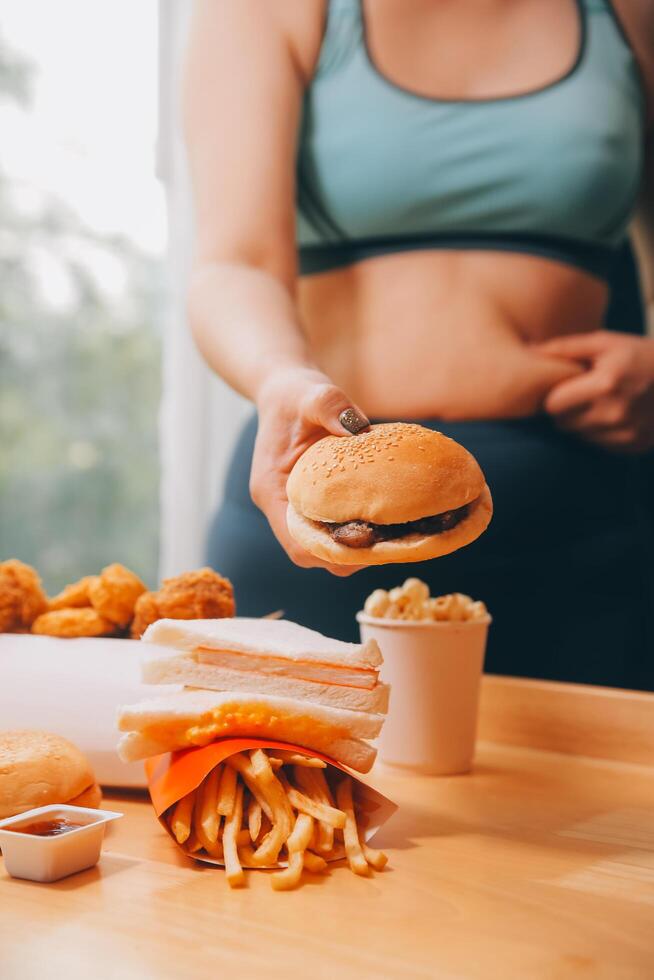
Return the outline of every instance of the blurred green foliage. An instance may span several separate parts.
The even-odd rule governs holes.
[[[115,560],[134,568],[150,585],[156,581],[158,525],[158,481],[157,419],[159,402],[163,279],[162,261],[143,252],[123,236],[103,236],[88,228],[62,202],[40,193],[27,209],[19,204],[14,183],[2,173],[0,152],[0,559],[15,556],[36,566],[50,592]],[[30,65],[0,42],[0,99],[10,99],[29,112]],[[43,288],[44,262],[64,292],[55,303]],[[112,280],[120,285],[110,293],[98,283],[98,264],[110,267]]]

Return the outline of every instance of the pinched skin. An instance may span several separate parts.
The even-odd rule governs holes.
[[[0,632],[28,631],[35,619],[47,609],[48,601],[37,572],[30,566],[16,559],[11,559],[0,563]]]
[[[232,586],[228,580],[209,568],[205,568],[186,573],[174,578],[165,579],[160,590],[156,592],[145,592],[137,599],[131,630],[132,637],[138,639],[150,624],[160,619],[211,619],[235,616],[235,605]]]
[[[136,602],[139,596],[146,592],[146,585],[132,572],[120,564],[115,563],[105,567],[100,574],[91,581],[88,588],[88,593],[91,604],[99,615],[120,627],[125,627],[132,619]]]

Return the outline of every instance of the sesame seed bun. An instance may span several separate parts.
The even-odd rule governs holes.
[[[287,482],[288,505],[287,522],[292,537],[313,555],[336,564],[381,564],[391,562],[419,561],[447,554],[473,541],[485,530],[492,516],[492,500],[481,469],[471,453],[456,442],[440,433],[416,424],[386,423],[372,426],[369,431],[347,437],[328,436],[311,446],[296,463]],[[410,522],[463,507],[469,507],[466,516],[454,527],[438,534],[413,534],[379,542],[368,548],[353,548],[333,540],[324,524],[364,521],[380,525]]]
[[[0,818],[12,816],[33,808],[58,803],[74,803],[87,806],[98,806],[101,798],[89,762],[79,749],[69,741],[57,735],[39,731],[25,730],[0,732]]]

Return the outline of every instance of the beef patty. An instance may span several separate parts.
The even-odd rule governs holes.
[[[366,521],[356,520],[340,523],[332,523],[322,522],[322,526],[328,531],[333,540],[348,547],[355,548],[364,548],[371,547],[378,542],[402,538],[412,534],[431,535],[439,534],[454,527],[466,517],[470,505],[465,505],[459,508],[409,522],[381,525]]]

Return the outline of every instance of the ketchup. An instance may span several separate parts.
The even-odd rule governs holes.
[[[86,825],[86,824],[73,822],[64,817],[59,817],[54,819],[38,821],[23,825],[16,825],[12,827],[7,827],[6,830],[10,832],[15,832],[44,837],[51,837],[61,835]]]

